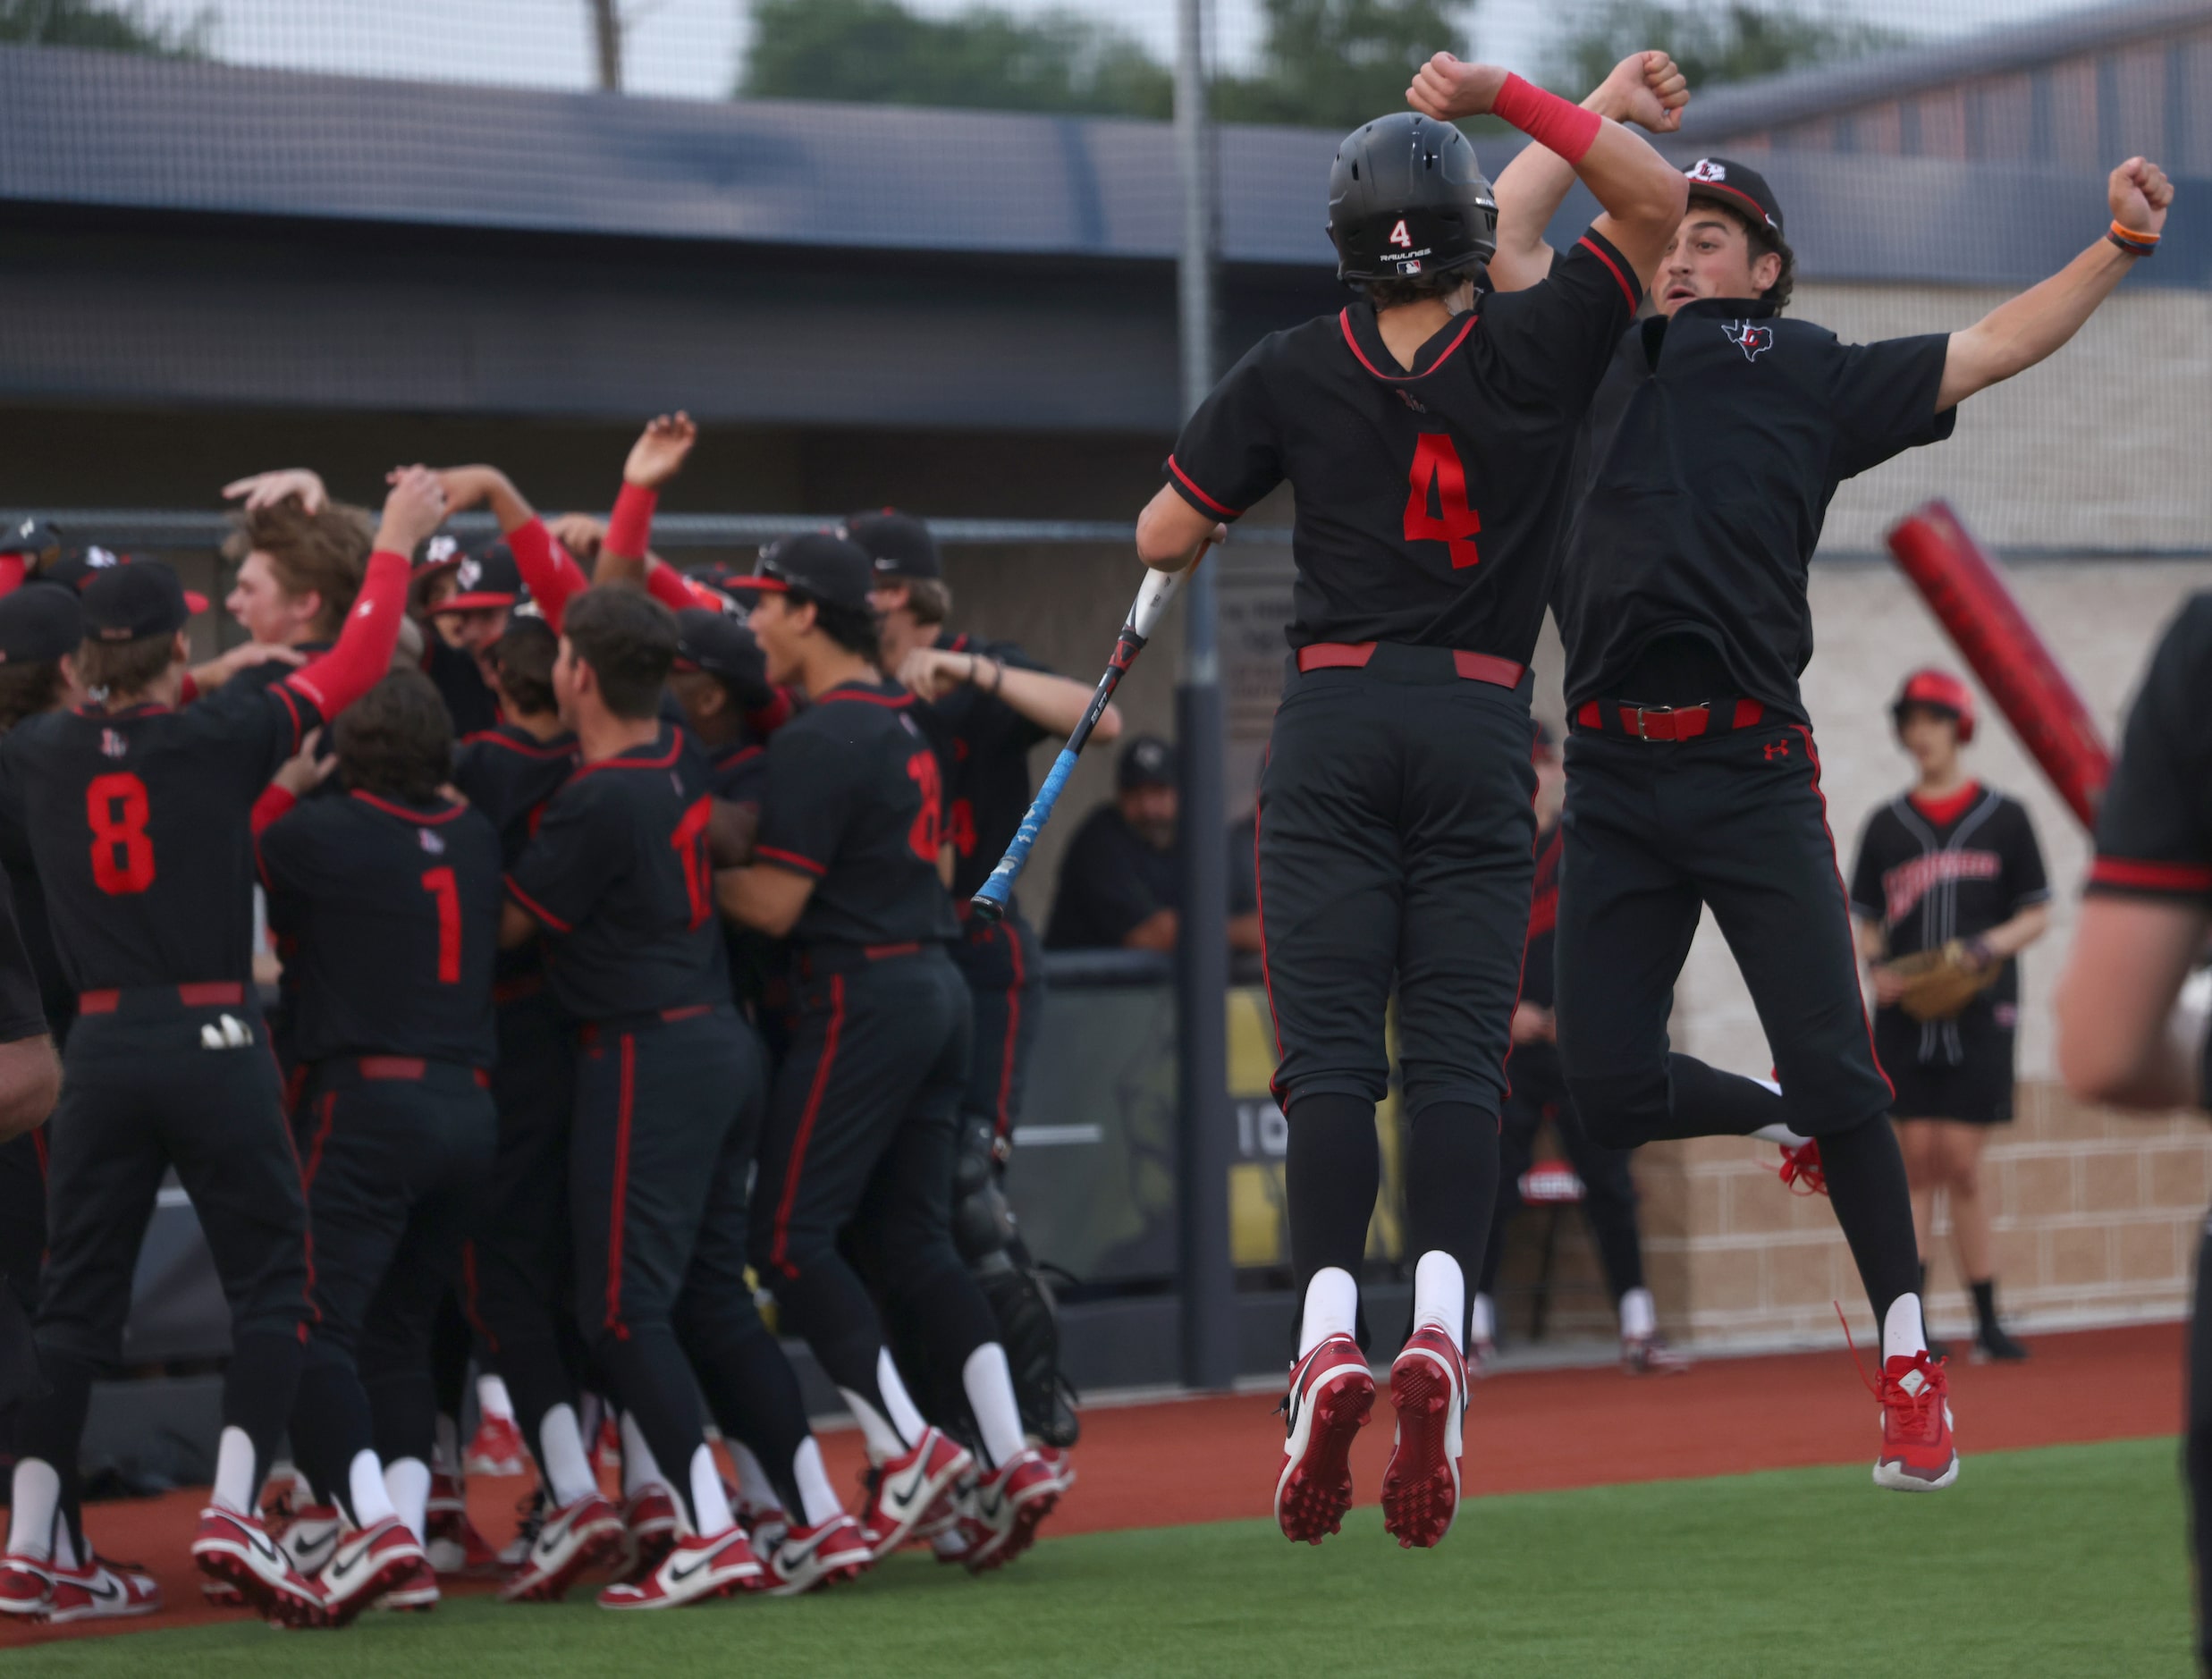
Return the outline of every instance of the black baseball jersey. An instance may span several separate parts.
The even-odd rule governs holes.
[[[1048,738],[1048,732],[983,688],[973,684],[958,687],[935,704],[917,706],[917,720],[939,752],[945,773],[946,836],[955,849],[952,895],[958,902],[972,898],[1003,856],[1026,813],[1033,793],[1028,758],[1030,749]],[[934,645],[941,650],[976,655],[1015,670],[1044,671],[1014,644],[941,632]]]
[[[725,918],[722,924],[733,993],[741,1003],[756,1006],[764,999],[771,983],[784,971],[788,964],[787,942]],[[713,750],[708,756],[708,787],[716,800],[759,810],[765,795],[768,767],[767,747],[748,735]]]
[[[1364,302],[1264,339],[1236,366],[1187,422],[1167,464],[1168,480],[1194,508],[1212,518],[1231,520],[1286,479],[1296,487],[1294,618],[1287,631],[1290,645],[1382,640],[1482,652],[1526,663],[1536,642],[1563,513],[1575,433],[1642,295],[1630,262],[1592,230],[1535,287],[1479,298],[1476,310],[1448,322],[1404,371],[1381,341],[1373,308]]]
[[[911,941],[950,941],[958,932],[949,896],[936,871],[944,819],[941,761],[912,714],[911,696],[895,685],[851,682],[831,688],[770,739],[756,860],[811,876],[817,882],[793,931],[794,940],[874,946]]]
[[[564,732],[545,742],[512,725],[502,723],[461,738],[455,747],[453,785],[492,824],[499,837],[502,868],[511,870],[521,856],[546,805],[579,764],[574,735]],[[542,969],[544,954],[538,941],[497,952],[495,978],[505,981]]]
[[[27,836],[12,823],[0,822],[0,870],[4,872],[17,929],[32,972],[46,1017],[57,1034],[77,1013],[76,994],[62,971],[43,895]]]
[[[1950,435],[1956,411],[1935,409],[1949,342],[1943,333],[1849,346],[1811,323],[1779,316],[1765,301],[1713,299],[1685,304],[1674,317],[1642,320],[1620,339],[1582,439],[1575,495],[1553,603],[1566,646],[1568,706],[1600,698],[1664,702],[1721,696],[1625,693],[1621,688],[1650,643],[1684,634],[1708,641],[1742,696],[1803,719],[1797,680],[1814,650],[1806,577],[1830,499],[1840,483],[1905,451]]]
[[[708,829],[712,812],[705,764],[685,730],[663,722],[652,741],[578,769],[545,806],[535,836],[508,874],[508,893],[541,923],[553,993],[564,1009],[579,1021],[599,1020],[727,1001],[730,994],[723,944],[717,924]]]
[[[1564,848],[1563,827],[1556,822],[1550,829],[1538,833],[1532,906],[1523,958],[1521,1000],[1549,1009],[1555,1003],[1555,951],[1559,889],[1559,871]]]
[[[2197,910],[2212,910],[2212,591],[2193,595],[2167,629],[2156,652],[2128,719],[2118,762],[2099,810],[2095,857],[2087,889],[2090,893],[2142,897],[2177,902]],[[2208,1042],[2203,1088],[2212,1093],[2212,1042]]]
[[[257,797],[322,715],[307,695],[281,679],[263,685],[236,682],[180,710],[149,704],[111,714],[90,707],[27,717],[0,744],[0,817],[27,831],[63,974],[75,991],[208,982],[251,983],[254,869],[250,814]]]
[[[1176,852],[1153,848],[1126,821],[1118,805],[1110,802],[1098,807],[1077,829],[1065,853],[1044,941],[1047,949],[1121,948],[1128,932],[1160,911],[1180,908],[1180,870]]]
[[[457,738],[496,729],[502,721],[497,696],[485,682],[475,654],[465,649],[450,646],[432,626],[425,629],[426,645],[422,667],[444,701]]]
[[[38,976],[19,933],[13,890],[0,888],[0,1044],[48,1034],[52,1029],[41,995]]]
[[[500,841],[490,819],[468,804],[441,798],[426,806],[401,805],[355,788],[345,796],[304,802],[266,829],[258,839],[259,873],[267,893],[269,924],[286,949],[287,1025],[294,1060],[306,1065],[338,1056],[405,1056],[488,1068],[496,1058],[491,991],[502,901]]]

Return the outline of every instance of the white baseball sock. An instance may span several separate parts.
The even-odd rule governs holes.
[[[484,1416],[512,1422],[517,1419],[511,1396],[502,1378],[495,1374],[485,1374],[479,1378],[477,1388],[479,1409]]]
[[[538,1447],[545,1460],[541,1465],[555,1506],[565,1506],[597,1490],[597,1481],[593,1473],[575,1411],[565,1402],[549,1407],[538,1430]]]
[[[1495,1340],[1495,1309],[1492,1296],[1478,1291],[1473,1299],[1471,1314],[1473,1339],[1479,1342],[1490,1342]]]
[[[396,1514],[384,1481],[384,1467],[374,1450],[366,1449],[357,1452],[348,1466],[348,1490],[352,1519],[358,1527],[366,1529]]]
[[[1432,1250],[1420,1256],[1415,1270],[1414,1315],[1415,1328],[1436,1327],[1445,1329],[1456,1349],[1464,1352],[1465,1313],[1465,1279],[1457,1261],[1442,1250]]]
[[[1340,1334],[1349,1337],[1355,1334],[1358,1301],[1356,1283],[1352,1276],[1341,1268],[1325,1267],[1316,1271],[1306,1287],[1298,1353],[1302,1360],[1313,1347],[1330,1336]]]
[[[828,1476],[818,1443],[810,1434],[800,1445],[793,1456],[793,1476],[805,1509],[796,1514],[808,1528],[817,1526],[843,1514],[842,1506]]]
[[[672,1485],[662,1472],[640,1429],[631,1415],[626,1413],[620,1415],[618,1426],[622,1447],[623,1484],[625,1498],[631,1498],[647,1487],[657,1485],[672,1491]]]
[[[1893,1303],[1885,1316],[1883,1329],[1883,1354],[1885,1361],[1898,1356],[1910,1357],[1926,1351],[1921,1298],[1916,1293],[1899,1295]]]
[[[234,1426],[224,1426],[221,1431],[211,1502],[237,1514],[252,1515],[255,1512],[254,1499],[258,1488],[255,1472],[257,1455],[250,1439],[243,1430]]]
[[[1760,1127],[1750,1134],[1752,1138],[1794,1149],[1802,1147],[1811,1139],[1795,1132],[1787,1126],[1779,1122]]]
[[[58,1472],[44,1460],[27,1457],[16,1461],[12,1481],[12,1506],[6,1549],[9,1553],[44,1561],[52,1558],[60,1489]]]
[[[700,1535],[713,1538],[727,1532],[734,1525],[735,1518],[730,1507],[720,1469],[710,1447],[702,1440],[692,1455],[688,1476],[691,1504]]]
[[[426,1542],[426,1509],[431,1482],[431,1472],[428,1464],[418,1457],[399,1458],[384,1468],[383,1481],[393,1510],[419,1544]]]
[[[1656,1332],[1656,1313],[1654,1298],[1647,1287],[1640,1287],[1625,1291],[1618,1307],[1620,1332],[1623,1339],[1638,1340],[1648,1338]]]
[[[749,1447],[739,1441],[725,1439],[725,1443],[735,1468],[741,1505],[747,1511],[756,1513],[781,1508],[782,1499],[760,1461]]]
[[[1025,1449],[1026,1443],[1012,1385],[1009,1363],[1001,1343],[989,1342],[974,1349],[963,1364],[962,1383],[992,1468],[1001,1468]]]

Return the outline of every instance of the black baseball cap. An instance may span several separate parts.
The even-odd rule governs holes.
[[[182,628],[196,611],[206,611],[206,600],[187,594],[172,568],[158,561],[140,561],[102,568],[88,579],[80,591],[87,637],[105,642],[123,642],[171,634]]]
[[[65,546],[62,532],[48,521],[34,516],[24,519],[0,534],[0,554],[21,555],[34,563],[51,563],[60,558]]]
[[[51,662],[76,652],[84,637],[85,612],[75,590],[34,584],[16,589],[0,599],[0,665]]]
[[[844,521],[843,533],[868,554],[876,577],[885,580],[936,579],[943,575],[938,546],[924,520],[889,507],[875,511],[853,514]]]
[[[1705,198],[1762,222],[1777,238],[1784,235],[1784,221],[1779,204],[1763,175],[1746,165],[1721,157],[1701,157],[1685,171],[1692,198]]]
[[[682,609],[677,613],[678,640],[675,669],[695,671],[716,677],[733,688],[754,690],[766,686],[765,657],[749,629],[734,617],[702,605]]]
[[[1159,737],[1140,735],[1122,749],[1117,766],[1117,787],[1123,791],[1146,787],[1176,785],[1177,777],[1177,755],[1171,745]]]
[[[797,590],[823,603],[862,612],[869,611],[874,574],[869,553],[856,543],[828,530],[784,538],[763,549],[748,586],[758,593]]]
[[[478,550],[463,550],[453,562],[455,592],[433,608],[434,614],[513,606],[525,595],[519,565],[507,544],[495,540]]]
[[[89,543],[80,547],[65,548],[60,557],[41,567],[41,579],[75,589],[81,596],[95,579],[112,570],[141,562],[167,572],[170,569],[157,561],[136,562],[131,555]],[[182,595],[190,616],[208,611],[208,598],[196,591],[183,590]]]

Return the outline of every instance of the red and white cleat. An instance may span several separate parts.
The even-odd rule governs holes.
[[[1376,1386],[1363,1353],[1348,1334],[1325,1337],[1294,1365],[1282,1410],[1286,1416],[1286,1456],[1276,1488],[1275,1512],[1280,1530],[1288,1540],[1316,1544],[1338,1530],[1353,1498],[1348,1456],[1358,1430],[1369,1422]]]
[[[634,1583],[654,1573],[681,1537],[683,1525],[671,1493],[659,1483],[648,1483],[625,1499],[621,1516],[623,1536],[617,1565],[619,1580]]]
[[[813,1527],[789,1528],[768,1557],[769,1592],[776,1596],[793,1596],[857,1579],[874,1563],[876,1554],[861,1528],[851,1517],[841,1514]]]
[[[1777,1172],[1781,1183],[1794,1194],[1806,1196],[1828,1194],[1818,1139],[1811,1139],[1801,1145],[1780,1144],[1782,1158]]]
[[[497,1554],[476,1528],[468,1512],[464,1481],[458,1476],[434,1471],[426,1512],[425,1554],[434,1572],[439,1576],[495,1577],[502,1572]]]
[[[500,1589],[500,1596],[510,1601],[558,1602],[585,1570],[618,1554],[623,1542],[622,1517],[607,1499],[595,1491],[568,1505],[545,1513],[514,1574]]]
[[[342,1536],[345,1523],[335,1506],[307,1504],[288,1512],[280,1524],[266,1514],[270,1506],[265,1506],[265,1523],[295,1570],[306,1578],[315,1578],[330,1562]]]
[[[1632,1375],[1675,1374],[1686,1373],[1693,1365],[1693,1360],[1672,1347],[1662,1337],[1655,1334],[1642,1337],[1624,1337],[1621,1345],[1621,1361],[1624,1371]]]
[[[875,1560],[881,1561],[904,1544],[915,1528],[931,1515],[953,1486],[975,1465],[973,1455],[933,1426],[912,1448],[878,1466],[859,1524]]]
[[[435,1607],[442,1599],[442,1591],[435,1574],[426,1557],[377,1598],[372,1607],[379,1610],[425,1613]]]
[[[423,1549],[401,1519],[392,1515],[343,1539],[317,1580],[331,1624],[343,1626],[387,1592],[413,1584],[418,1571],[428,1567]]]
[[[1035,1449],[1026,1449],[1002,1467],[976,1478],[959,1530],[968,1542],[959,1559],[971,1573],[979,1574],[1005,1565],[1033,1545],[1038,1527],[1060,1499],[1053,1471]]]
[[[757,1556],[764,1559],[768,1558],[791,1530],[791,1524],[787,1513],[778,1505],[752,1506],[740,1499],[733,1502],[733,1509],[740,1525],[744,1527]]]
[[[464,1470],[468,1474],[498,1478],[519,1477],[528,1472],[528,1455],[518,1424],[513,1418],[484,1416],[464,1455]]]
[[[163,1607],[163,1596],[156,1580],[140,1565],[108,1562],[96,1557],[89,1565],[77,1568],[57,1567],[54,1570],[52,1600],[46,1617],[50,1624],[62,1624],[94,1619],[140,1616],[155,1613]]]
[[[18,1553],[9,1553],[0,1557],[0,1613],[35,1621],[46,1614],[52,1600],[55,1569],[50,1561]]]
[[[1876,1395],[1880,1402],[1883,1446],[1872,1473],[1875,1485],[1895,1490],[1928,1491],[1951,1487],[1958,1476],[1958,1459],[1953,1438],[1953,1420],[1947,1398],[1948,1384],[1944,1367],[1923,1352],[1911,1356],[1900,1355],[1886,1359]]]
[[[659,1565],[639,1580],[608,1585],[598,1596],[602,1608],[622,1610],[668,1608],[753,1589],[763,1580],[763,1569],[741,1528],[734,1525],[722,1533],[708,1539],[688,1536],[678,1540]]]
[[[1439,1542],[1453,1524],[1460,1491],[1459,1463],[1467,1394],[1465,1357],[1444,1329],[1429,1324],[1416,1329],[1393,1364],[1389,1387],[1397,1418],[1395,1447],[1383,1478],[1381,1495],[1385,1528],[1403,1548],[1431,1548]]]
[[[1054,1490],[1062,1497],[1075,1485],[1077,1477],[1069,1448],[1047,1445],[1038,1445],[1034,1448],[1054,1474]]]
[[[248,1602],[274,1622],[291,1627],[314,1627],[330,1624],[330,1614],[317,1586],[293,1568],[257,1517],[244,1515],[219,1506],[203,1508],[190,1553],[201,1572],[237,1588]]]

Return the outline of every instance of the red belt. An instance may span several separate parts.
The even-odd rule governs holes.
[[[427,1075],[428,1064],[423,1058],[388,1056],[366,1056],[358,1059],[354,1066],[363,1080],[418,1082]],[[492,1083],[487,1070],[478,1067],[469,1069],[477,1086],[488,1089]]]
[[[213,982],[160,986],[92,990],[79,994],[79,1013],[89,1015],[116,1013],[126,995],[142,995],[176,1002],[187,1008],[239,1006],[244,1002],[244,985],[232,982]]]
[[[1456,673],[1460,679],[1482,682],[1511,689],[1518,687],[1526,667],[1503,658],[1471,651],[1437,649],[1439,654],[1448,650]],[[1372,659],[1380,643],[1371,641],[1355,644],[1327,643],[1311,644],[1297,650],[1296,663],[1301,674],[1321,669],[1365,668]]]
[[[1765,717],[1764,705],[1753,699],[1738,699],[1732,702],[1709,702],[1689,706],[1638,707],[1609,702],[1589,701],[1577,710],[1573,719],[1576,728],[1620,734],[1652,742],[1680,742],[1711,733],[1731,732],[1758,726]],[[1726,722],[1716,721],[1723,706],[1727,708]]]

